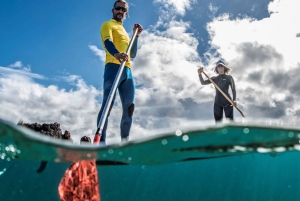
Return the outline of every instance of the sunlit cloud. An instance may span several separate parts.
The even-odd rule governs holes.
[[[22,62],[20,61],[16,61],[15,63],[11,64],[10,65],[6,67],[0,66],[0,77],[2,76],[6,76],[12,74],[17,74],[27,76],[32,78],[41,79],[47,79],[44,76],[36,74],[31,72],[30,66],[23,66]]]
[[[11,67],[1,67],[0,75],[0,100],[1,108],[0,118],[16,123],[21,119],[27,123],[32,123],[36,122],[41,123],[50,123],[57,122],[61,124],[62,132],[65,130],[70,130],[75,141],[79,141],[81,135],[91,135],[96,128],[95,120],[99,107],[100,107],[96,97],[100,94],[93,86],[88,86],[79,76],[71,75],[64,79],[76,86],[68,91],[67,91],[54,85],[44,86],[35,82],[33,78],[44,78],[44,76],[28,72],[26,73],[22,70],[12,70]]]
[[[186,10],[187,10],[191,9],[191,5],[197,2],[194,0],[154,0],[154,3],[158,3],[162,5],[161,6],[160,8],[166,12],[167,10],[168,14],[173,13],[181,16],[185,15]]]
[[[209,10],[213,13],[214,13],[218,11],[218,7],[213,5],[214,4],[210,3],[208,9],[209,7]]]
[[[292,112],[299,109],[296,99],[298,99],[298,94],[294,93],[293,84],[297,81],[296,77],[289,75],[293,72],[294,74],[299,71],[299,65],[300,61],[298,56],[300,52],[299,48],[300,44],[299,38],[295,37],[299,32],[299,28],[295,25],[300,23],[300,18],[295,8],[300,7],[299,2],[290,0],[284,1],[276,1],[269,3],[269,9],[270,17],[259,20],[252,18],[246,16],[242,18],[231,19],[230,14],[222,14],[207,25],[207,29],[210,34],[211,40],[211,48],[216,50],[217,54],[213,55],[209,55],[208,59],[220,56],[226,59],[233,70],[233,75],[236,79],[238,92],[238,99],[248,115],[258,117],[283,118],[289,115],[296,115]]]
[[[89,45],[89,47],[94,53],[95,54],[96,54],[104,64],[105,61],[105,57],[106,59],[105,52],[102,50],[100,48],[99,50],[97,46],[93,45]]]

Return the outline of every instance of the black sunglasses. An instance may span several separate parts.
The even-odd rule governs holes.
[[[113,8],[116,10],[122,10],[123,12],[127,12],[127,8],[118,6]]]

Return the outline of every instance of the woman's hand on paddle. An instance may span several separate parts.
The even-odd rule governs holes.
[[[237,105],[236,101],[232,101],[234,105],[231,104],[230,106],[232,106],[237,107]]]
[[[114,57],[121,62],[124,61],[128,61],[128,57],[129,58],[127,54],[125,53],[116,53],[115,52]]]
[[[198,70],[198,73],[199,75],[203,73],[204,72],[204,68],[202,67],[201,66]]]
[[[137,38],[141,33],[143,31],[143,27],[139,24],[134,24],[133,31],[134,34],[135,32],[135,30],[138,29],[137,36],[136,34]]]

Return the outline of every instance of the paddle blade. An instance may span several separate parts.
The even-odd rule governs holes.
[[[100,194],[99,189],[98,174],[95,161],[93,160],[87,160],[85,161],[79,161],[72,164],[70,166],[66,171],[64,175],[59,184],[58,191],[59,196],[62,201],[71,201],[69,200],[78,201],[100,201]]]

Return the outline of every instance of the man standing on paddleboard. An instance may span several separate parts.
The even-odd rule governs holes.
[[[231,69],[225,65],[222,61],[219,61],[216,66],[215,71],[218,75],[218,76],[211,77],[211,80],[224,92],[226,96],[230,98],[235,106],[236,106],[236,93],[235,84],[234,80],[231,75],[228,75]],[[224,96],[220,91],[216,89],[216,92],[214,106],[214,117],[216,122],[218,122],[222,120],[223,116],[223,111],[225,112],[225,116],[231,120],[233,120],[233,106]],[[203,70],[204,72],[203,67],[202,67],[198,69],[198,73],[200,81],[202,85],[207,85],[213,83],[209,80],[204,80],[202,76]],[[229,86],[231,87],[233,99],[229,94]]]
[[[110,20],[103,23],[100,32],[103,46],[105,50],[106,56],[104,76],[103,95],[102,105],[97,118],[97,124],[98,126],[107,100],[122,61],[126,61],[124,70],[123,71],[119,82],[117,86],[122,104],[123,111],[120,128],[121,128],[121,137],[122,141],[127,141],[132,123],[132,117],[134,110],[134,102],[135,88],[131,68],[130,58],[136,58],[138,38],[143,30],[142,26],[139,24],[135,24],[133,28],[133,34],[137,28],[138,31],[130,52],[128,55],[125,53],[130,41],[129,37],[123,26],[123,21],[128,13],[129,5],[125,0],[116,0],[112,10],[113,18]],[[107,117],[101,134],[100,143],[105,145],[106,136],[106,132],[108,121]],[[109,108],[108,117],[114,102],[115,94],[114,95],[113,100]]]

